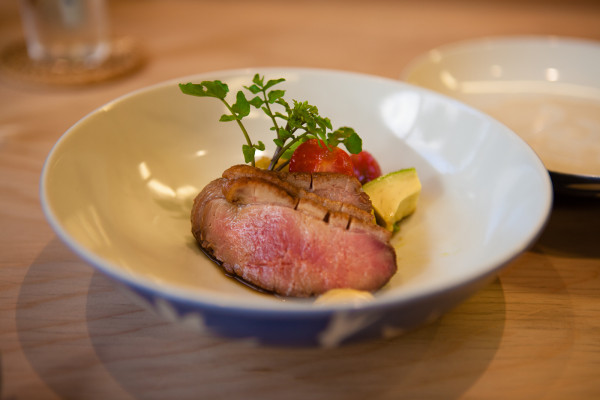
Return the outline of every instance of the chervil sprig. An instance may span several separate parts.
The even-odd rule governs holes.
[[[243,118],[249,115],[251,109],[250,104],[243,93],[239,91],[236,96],[236,102],[231,104],[225,99],[229,91],[228,85],[218,80],[213,81],[204,81],[199,84],[188,83],[186,84],[179,84],[180,89],[185,94],[202,97],[211,97],[219,99],[226,107],[231,114],[224,114],[220,117],[220,121],[236,121],[243,133],[247,143],[242,146],[245,162],[255,165],[255,150],[265,150],[264,142],[259,141],[253,144],[248,132],[242,122]]]
[[[231,104],[226,99],[229,90],[228,85],[218,80],[212,81],[204,81],[199,84],[188,83],[179,85],[182,92],[189,95],[204,97],[213,97],[219,99],[226,107],[231,114],[224,114],[220,117],[220,121],[236,121],[244,135],[246,142],[242,147],[245,162],[255,165],[255,150],[265,150],[264,142],[259,141],[254,144],[242,120],[250,114],[251,107],[262,110],[270,119],[273,125],[270,129],[275,132],[276,137],[273,141],[276,147],[268,169],[273,170],[277,166],[280,159],[288,160],[296,147],[307,140],[315,138],[320,140],[329,148],[343,144],[350,153],[357,154],[362,151],[362,141],[358,134],[351,128],[344,126],[332,132],[332,124],[328,118],[320,116],[317,107],[305,101],[301,102],[293,100],[291,106],[284,98],[285,90],[271,89],[285,80],[284,78],[274,79],[266,81],[257,73],[252,80],[252,85],[243,87],[254,96],[249,101],[243,91],[237,91],[235,103]],[[288,163],[284,160],[277,168],[282,168]],[[280,111],[274,110],[275,105]]]

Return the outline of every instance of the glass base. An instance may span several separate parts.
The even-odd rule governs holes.
[[[0,54],[0,74],[6,77],[29,83],[65,86],[76,86],[102,82],[126,75],[135,71],[143,65],[145,60],[140,50],[130,38],[119,38],[111,41],[110,53],[104,61],[98,64],[92,65],[81,62],[71,62],[66,60],[44,61],[34,61],[28,55],[25,42],[17,42],[5,47]]]

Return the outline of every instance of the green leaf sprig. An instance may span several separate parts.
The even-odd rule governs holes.
[[[292,153],[299,145],[307,140],[315,138],[321,141],[330,149],[342,143],[351,154],[359,154],[362,149],[362,141],[358,134],[352,128],[342,127],[333,131],[331,122],[328,118],[320,116],[317,107],[306,102],[300,102],[293,99],[291,106],[284,98],[285,90],[271,89],[276,85],[286,80],[284,78],[274,79],[266,81],[258,73],[253,77],[252,85],[243,87],[253,96],[249,101],[243,91],[237,91],[235,103],[231,104],[226,100],[229,90],[228,85],[218,80],[212,81],[204,81],[199,84],[190,83],[184,84],[179,84],[180,90],[185,94],[201,97],[211,97],[219,99],[230,113],[224,114],[219,119],[224,122],[235,121],[243,132],[246,143],[241,146],[245,162],[255,166],[255,150],[265,150],[265,144],[260,141],[254,143],[244,125],[242,120],[249,115],[252,107],[262,110],[270,119],[273,125],[270,129],[275,132],[276,137],[273,141],[276,147],[268,169],[281,169],[288,163]],[[287,160],[278,165],[280,159]]]

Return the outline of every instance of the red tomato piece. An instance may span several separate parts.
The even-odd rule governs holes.
[[[372,155],[366,151],[362,151],[357,154],[351,154],[350,156],[353,163],[354,170],[354,174],[361,183],[364,184],[382,175],[380,166]]]
[[[290,158],[289,169],[290,172],[334,172],[354,176],[354,170],[352,161],[349,155],[342,149],[335,147],[328,149],[322,141],[318,142],[317,139],[311,139],[298,146]]]

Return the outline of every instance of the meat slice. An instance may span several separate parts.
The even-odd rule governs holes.
[[[324,173],[312,174],[312,183],[310,191],[314,194],[347,204],[350,204],[369,212],[372,210],[372,204],[367,194],[362,191],[362,186],[357,179],[343,174]]]
[[[191,216],[193,233],[203,250],[220,263],[226,272],[233,274],[263,289],[287,296],[303,297],[317,295],[334,288],[350,288],[373,291],[383,286],[396,271],[396,258],[394,250],[389,243],[390,232],[374,224],[371,214],[364,209],[310,192],[294,183],[303,179],[288,178],[293,174],[282,174],[259,170],[254,171],[236,166],[224,172],[223,176],[207,185],[195,200]],[[343,209],[359,210],[370,217],[359,218]],[[353,192],[352,186],[344,189]]]
[[[253,204],[257,203],[278,205],[290,207],[295,207],[298,201],[286,191],[275,184],[259,179],[243,177],[235,180],[228,180],[223,187],[222,191],[227,201],[234,204]]]

